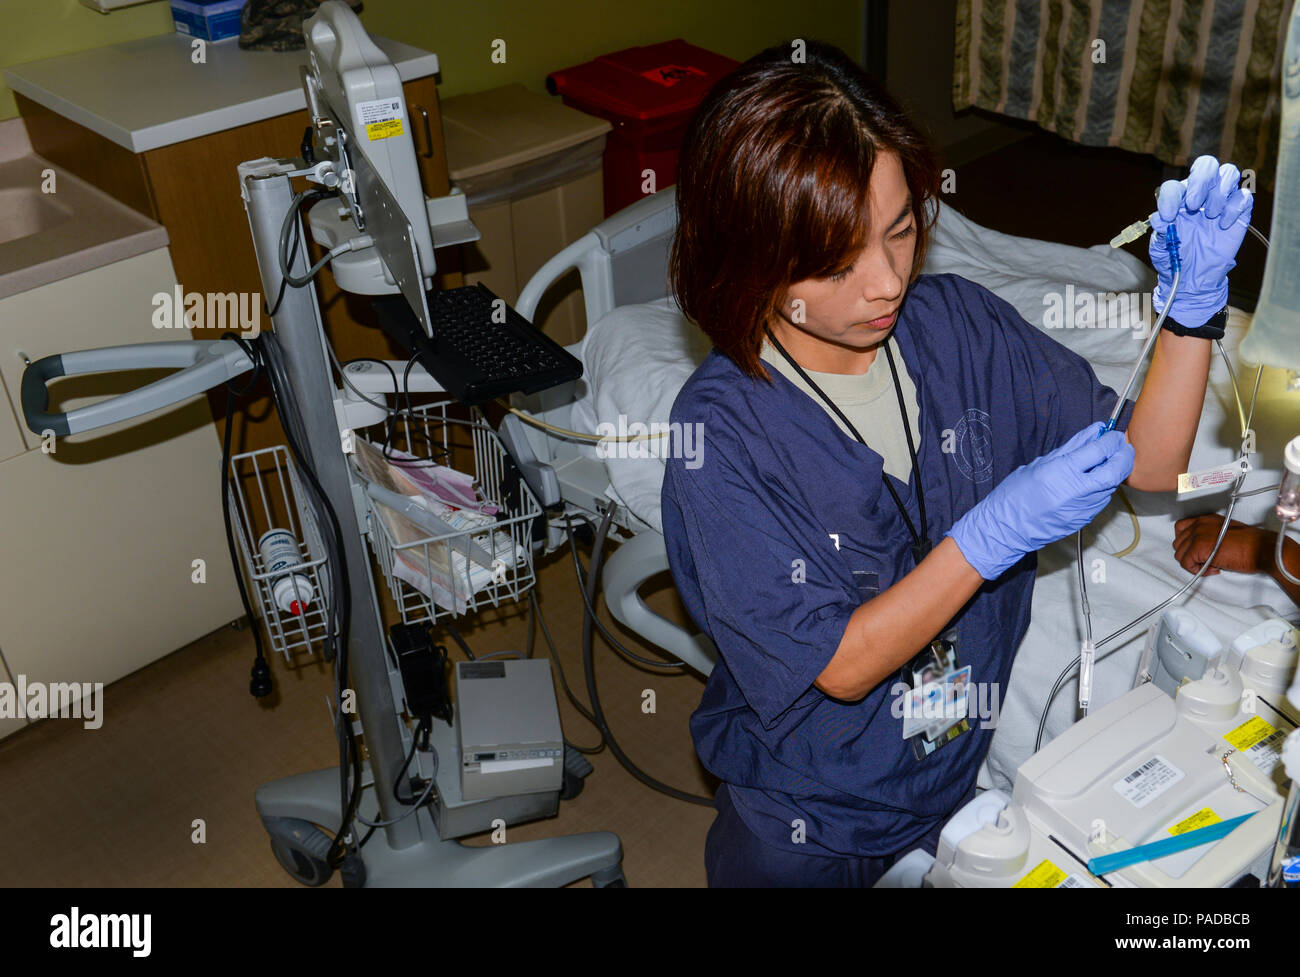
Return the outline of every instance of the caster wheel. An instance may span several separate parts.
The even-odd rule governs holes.
[[[309,822],[296,819],[278,818],[264,818],[264,824],[270,834],[271,848],[278,862],[293,879],[306,886],[317,887],[327,882],[333,873],[326,859],[331,843],[329,836]]]
[[[594,888],[628,888],[626,878],[621,874],[607,881],[598,881],[593,877],[592,883]]]

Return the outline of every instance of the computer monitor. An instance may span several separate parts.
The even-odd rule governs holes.
[[[424,295],[436,270],[432,236],[400,77],[396,68],[368,36],[353,10],[341,0],[327,0],[303,26],[310,65],[303,77],[311,113],[332,120],[338,138],[330,154],[340,163],[342,193],[349,198],[349,207],[362,218],[357,232],[371,235],[397,290],[404,296],[428,333],[428,315]]]

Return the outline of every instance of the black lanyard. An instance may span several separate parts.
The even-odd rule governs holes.
[[[920,563],[932,548],[929,538],[927,517],[918,458],[895,362],[887,338],[883,345],[890,369],[911,460],[916,479],[918,504],[920,519],[920,533],[916,528],[900,497],[882,468],[882,482],[888,491],[905,523],[913,542],[911,548],[916,565]],[[795,361],[779,342],[769,328],[764,327],[767,337],[774,347],[842,422],[858,442],[867,446],[865,441],[854,426],[839,408],[808,375],[806,371]]]

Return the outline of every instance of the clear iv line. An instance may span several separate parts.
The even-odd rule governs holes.
[[[1126,384],[1118,399],[1104,430],[1107,432],[1113,430],[1141,369],[1152,349],[1171,308],[1180,283],[1181,271],[1180,242],[1175,225],[1171,224],[1165,231],[1168,246],[1171,269],[1173,273],[1170,294],[1137,360]]]
[[[1206,561],[1193,577],[1177,591],[1160,603],[1096,643],[1096,647],[1103,647],[1181,597],[1197,583],[1209,568],[1225,537],[1238,499],[1243,495],[1239,490],[1246,473],[1242,472],[1236,479],[1219,534]],[[1062,669],[1048,695],[1041,714],[1034,749],[1035,753],[1041,748],[1051,704],[1062,686],[1079,662],[1079,658],[1074,658]],[[1250,427],[1255,409],[1262,372],[1262,365],[1257,370],[1248,413],[1246,429]],[[1119,649],[1114,648],[1098,657],[1103,658]]]

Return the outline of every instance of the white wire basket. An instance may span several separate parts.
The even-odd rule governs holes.
[[[407,457],[426,467],[446,466],[472,478],[477,501],[496,510],[491,525],[470,530],[428,534],[403,532],[392,509],[365,494],[365,482],[349,464],[367,506],[367,536],[403,623],[434,622],[520,599],[535,582],[532,542],[533,525],[543,512],[523,479],[518,477],[503,445],[478,408],[467,409],[451,400],[416,407],[392,419],[390,430],[380,424],[354,433],[389,456]],[[473,471],[465,470],[469,460],[466,434],[472,444]],[[453,448],[459,444],[463,448],[452,461]]]
[[[292,664],[295,655],[314,654],[329,636],[328,579],[324,546],[315,519],[306,505],[297,469],[291,462],[287,448],[278,446],[232,456],[227,481],[233,533],[251,589],[250,601],[259,606],[273,648]],[[288,531],[298,543],[301,563],[275,573],[266,564],[258,545],[264,534],[273,529]],[[274,587],[287,576],[307,579],[313,591],[299,614],[283,610],[274,598]],[[298,599],[304,596],[294,584],[293,591]]]

